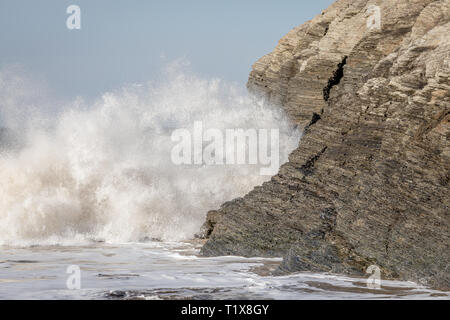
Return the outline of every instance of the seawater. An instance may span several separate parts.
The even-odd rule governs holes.
[[[382,280],[381,289],[368,289],[365,278],[354,278],[332,274],[302,273],[276,277],[270,274],[281,263],[281,259],[229,257],[203,258],[198,255],[201,244],[193,242],[151,242],[108,245],[100,243],[82,246],[45,246],[20,248],[0,247],[0,299],[186,299],[353,299],[449,299],[448,293],[428,289],[411,282],[391,281]],[[67,279],[72,275],[67,273],[68,267],[74,265],[80,268],[80,289],[71,290],[67,288]]]

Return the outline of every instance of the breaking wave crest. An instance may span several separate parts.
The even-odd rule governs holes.
[[[224,202],[243,195],[270,178],[259,174],[260,166],[174,166],[169,155],[172,147],[171,134],[176,128],[190,128],[195,121],[201,121],[209,127],[223,130],[229,128],[280,128],[280,162],[286,162],[288,155],[298,144],[301,135],[289,122],[279,109],[248,96],[235,86],[216,79],[206,80],[178,68],[170,67],[165,78],[157,83],[129,86],[115,92],[106,93],[92,104],[79,99],[65,106],[48,106],[43,98],[27,82],[0,72],[0,113],[2,126],[9,128],[0,153],[0,244],[9,245],[56,244],[77,243],[94,240],[114,243],[133,242],[153,239],[176,241],[191,238],[199,229],[208,210],[217,208]]]

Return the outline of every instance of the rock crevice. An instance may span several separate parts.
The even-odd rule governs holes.
[[[341,80],[344,76],[344,67],[346,63],[348,57],[346,55],[343,60],[338,64],[337,68],[334,72],[332,77],[328,80],[328,84],[327,85],[323,90],[323,94],[324,100],[327,102],[329,100],[330,94],[331,89],[335,86],[339,84]]]

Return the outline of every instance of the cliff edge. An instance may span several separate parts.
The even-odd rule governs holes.
[[[449,289],[450,197],[449,183],[450,169],[450,80],[450,0],[339,0],[317,17],[289,32],[279,43],[275,50],[255,63],[249,78],[248,88],[284,108],[293,121],[303,127],[305,132],[299,146],[271,180],[243,197],[224,204],[219,210],[210,212],[206,223],[208,240],[200,252],[205,256],[230,255],[255,256],[285,256],[278,272],[306,271],[363,274],[369,265],[379,265],[383,278],[410,280],[434,287]]]

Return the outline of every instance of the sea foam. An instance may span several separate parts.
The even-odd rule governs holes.
[[[0,113],[3,126],[10,128],[18,141],[16,147],[2,150],[0,156],[0,244],[15,245],[76,243],[93,240],[117,243],[142,241],[146,239],[159,239],[165,241],[176,241],[191,238],[199,229],[208,210],[216,209],[224,202],[243,195],[270,178],[259,174],[260,165],[246,166],[176,166],[171,161],[171,133],[177,128],[190,128],[195,121],[202,121],[205,126],[222,130],[231,128],[280,129],[280,163],[286,162],[289,154],[298,144],[300,135],[280,109],[248,95],[236,86],[217,79],[203,79],[185,70],[171,66],[163,80],[142,85],[129,85],[117,91],[105,93],[92,104],[79,99],[61,106],[50,105],[27,81],[9,80],[0,71]]]

